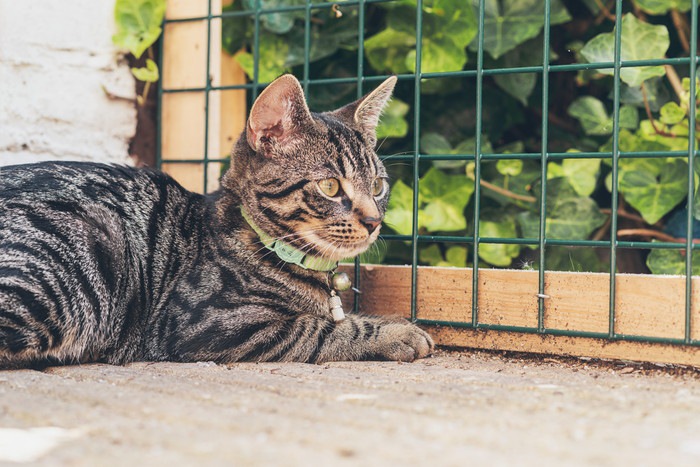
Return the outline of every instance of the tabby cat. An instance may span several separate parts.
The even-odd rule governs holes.
[[[376,125],[396,82],[392,76],[366,97],[330,113],[310,113],[298,80],[285,74],[267,87],[253,105],[246,130],[232,150],[231,167],[223,177],[220,191],[204,196],[187,191],[169,176],[157,171],[91,163],[57,162],[0,167],[0,366],[53,363],[104,362],[122,364],[133,361],[282,361],[315,362],[373,359],[409,361],[431,354],[433,342],[427,334],[409,322],[353,314],[333,319],[329,300],[334,294],[330,278],[337,261],[364,252],[378,236],[389,195],[386,171],[375,153]]]

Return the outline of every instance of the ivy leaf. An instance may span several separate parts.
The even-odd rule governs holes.
[[[555,271],[586,272],[609,272],[609,265],[598,258],[594,249],[587,247],[582,248],[570,247],[548,246],[545,258],[546,270]]]
[[[412,235],[413,213],[413,189],[406,185],[402,180],[398,180],[393,186],[391,190],[391,194],[384,220],[385,224],[399,234],[404,235]]]
[[[408,123],[405,118],[410,108],[408,104],[394,97],[385,108],[378,126],[377,125],[376,134],[378,140],[391,137],[399,138],[406,136],[408,129]]]
[[[566,178],[569,183],[578,195],[583,196],[590,196],[595,189],[597,182],[601,161],[600,159],[564,159],[561,164],[553,162],[548,163],[547,179],[552,179],[562,177]]]
[[[289,71],[286,65],[286,58],[289,50],[289,46],[282,36],[267,33],[260,36],[259,49],[259,58],[258,81],[262,83],[267,82],[271,82],[283,73]],[[253,54],[246,52],[242,52],[235,55],[235,59],[241,66],[250,79],[254,80],[254,58]]]
[[[652,25],[639,20],[632,14],[628,13],[622,18],[621,61],[627,61],[663,58],[670,44],[668,30],[664,25]],[[615,32],[598,34],[587,43],[580,52],[589,63],[602,62],[612,62],[614,58],[614,50]],[[620,73],[621,80],[633,87],[640,86],[644,81],[653,77],[665,75],[664,66],[641,66],[621,68]],[[615,71],[611,68],[597,70],[602,74],[613,75]]]
[[[477,33],[476,17],[472,8],[463,6],[452,0],[434,0],[424,2],[421,68],[423,72],[440,72],[461,70],[467,62],[466,46]],[[415,72],[415,58],[416,36],[415,31],[416,13],[415,2],[407,2],[403,5],[392,7],[387,17],[387,28],[365,41],[365,54],[372,67],[379,71],[389,71],[397,74],[402,73]]]
[[[248,36],[248,31],[250,22],[250,18],[243,16],[222,17],[222,46],[229,55],[234,55],[245,46]],[[242,11],[242,2],[237,1],[232,4],[223,7],[221,12]]]
[[[114,13],[117,31],[112,40],[115,45],[128,50],[138,59],[158,38],[162,31],[161,26],[165,11],[165,0],[116,0]]]
[[[389,26],[377,34],[365,40],[365,55],[372,67],[379,72],[391,72],[397,74],[409,73],[411,70],[406,64],[406,57],[411,49],[415,47],[416,41],[415,35],[408,32],[400,31]]]
[[[612,133],[613,127],[613,117],[608,114],[603,103],[597,98],[590,96],[584,96],[577,99],[569,106],[568,113],[579,120],[586,134],[593,135],[607,135]],[[636,129],[639,123],[637,109],[629,105],[625,105],[620,108],[619,119],[619,124],[621,128]]]
[[[159,79],[159,72],[157,64],[151,59],[146,59],[146,67],[138,68],[131,68],[131,73],[139,80],[145,82],[157,82]]]
[[[674,9],[683,12],[690,10],[691,6],[691,0],[634,0],[637,6],[646,13],[654,15],[663,15],[667,14],[669,10]]]
[[[464,215],[464,210],[474,190],[473,182],[462,175],[448,175],[433,166],[420,180],[419,191],[421,198],[424,226],[430,232],[444,231],[444,232],[464,230],[467,224]]]
[[[495,266],[506,267],[511,265],[513,259],[519,256],[521,247],[520,245],[504,244],[481,243],[479,246],[479,257],[483,260]],[[479,234],[481,237],[502,238],[518,238],[517,234],[515,220],[511,218],[499,222],[479,220]]]
[[[660,116],[659,120],[663,123],[668,125],[672,125],[680,123],[684,119],[686,115],[686,111],[677,104],[672,101],[665,104],[660,110]]]
[[[602,225],[607,217],[601,213],[596,203],[591,198],[578,196],[566,178],[556,178],[548,181],[547,194],[547,214],[545,228],[546,237],[567,240],[578,240],[588,238],[594,230]],[[517,219],[524,237],[539,237],[539,215],[532,212],[526,211],[518,214]]]
[[[528,66],[542,63],[542,37],[525,42],[520,46],[507,52],[495,62],[499,68],[514,68]],[[526,106],[527,100],[532,93],[537,82],[537,74],[531,73],[509,73],[507,74],[499,74],[494,76],[494,81],[500,88]]]
[[[597,98],[590,96],[582,96],[572,102],[568,109],[568,113],[573,117],[578,119],[586,134],[593,135],[606,135],[612,133],[612,120],[608,115],[603,103]]]
[[[621,128],[625,128],[634,130],[638,127],[639,123],[639,116],[638,112],[636,108],[630,105],[624,105],[620,107],[619,114],[619,124]]]
[[[419,261],[433,266],[452,267],[465,267],[467,258],[467,250],[465,247],[457,246],[453,246],[447,249],[444,259],[440,247],[436,244],[432,244],[427,247],[420,249],[419,254]]]
[[[446,261],[450,266],[459,267],[465,267],[467,260],[467,248],[460,246],[453,246],[448,248],[445,254]]]
[[[304,18],[304,12],[293,11],[291,12],[277,12],[260,15],[260,20],[264,28],[273,33],[278,34],[285,34],[293,29],[295,17]],[[256,10],[256,3],[259,1],[261,10],[266,10],[282,8],[290,6],[303,5],[305,2],[301,0],[244,0],[246,9],[250,11]]]
[[[484,48],[495,60],[529,39],[536,37],[544,26],[544,2],[540,0],[485,0],[484,35]],[[550,24],[554,25],[570,21],[571,17],[560,0],[552,0],[550,8]],[[476,50],[478,46],[476,38],[470,45],[471,50]],[[472,0],[472,4],[477,11],[480,0]]]
[[[685,251],[681,250],[667,249],[652,249],[647,258],[646,263],[653,274],[681,275],[685,275]],[[692,271],[692,275],[700,275],[700,259],[697,254],[693,254]]]
[[[644,82],[644,85],[650,110],[654,112],[658,112],[663,104],[669,101],[670,94],[666,86],[662,82],[662,78],[652,78]],[[642,91],[641,86],[631,87],[623,82],[620,91],[620,102],[624,104],[632,105],[639,108],[645,108],[644,97]],[[611,100],[614,98],[612,90],[608,96]]]
[[[420,140],[421,151],[426,154],[440,155],[445,154],[451,154],[453,149],[451,145],[445,137],[440,134],[434,132],[430,132],[423,135]]]
[[[687,196],[687,173],[688,167],[685,161],[676,158],[656,167],[648,165],[634,168],[628,167],[620,174],[619,189],[626,199],[641,215],[647,223],[654,224],[681,202]]]
[[[444,261],[443,255],[438,244],[434,243],[426,247],[420,249],[418,254],[418,258],[420,262],[427,264],[431,266],[437,266]]]
[[[510,176],[516,176],[522,173],[523,167],[523,160],[513,159],[515,160],[499,160],[496,165],[496,169],[500,174]]]

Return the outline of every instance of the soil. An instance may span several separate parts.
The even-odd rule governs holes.
[[[700,374],[692,368],[667,367],[495,353],[441,350],[433,357],[409,364],[390,362],[333,363],[321,365],[279,363],[218,365],[211,363],[138,363],[125,366],[89,365],[0,372],[0,465],[80,466],[139,465],[445,465],[650,465],[654,464],[697,465],[700,454]]]

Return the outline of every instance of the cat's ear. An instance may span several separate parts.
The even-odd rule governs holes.
[[[296,135],[308,125],[312,124],[312,118],[304,97],[303,90],[298,80],[292,75],[287,74],[280,77],[267,86],[256,100],[251,110],[246,129],[246,138],[251,148],[257,152],[264,152],[264,145],[285,145],[294,140]]]
[[[383,112],[390,99],[397,80],[396,76],[391,76],[382,83],[373,91],[360,99],[334,112],[339,117],[345,121],[350,121],[362,134],[370,146],[374,147],[376,144],[376,128]]]

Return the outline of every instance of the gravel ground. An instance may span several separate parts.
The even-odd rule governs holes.
[[[318,366],[302,364],[238,364],[226,366],[211,364],[138,363],[126,366],[92,365],[0,372],[0,465],[85,466],[134,465],[275,465],[364,465],[538,465],[700,465],[700,372],[688,369],[468,351],[441,351],[434,357],[410,364],[387,362],[335,363]]]

